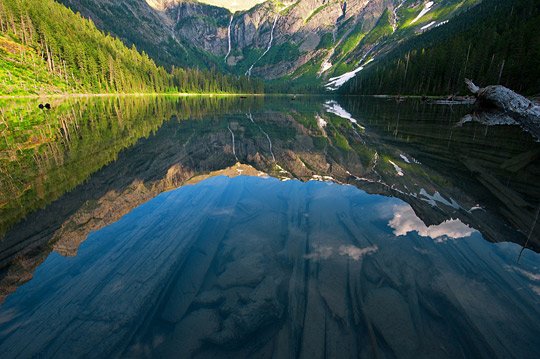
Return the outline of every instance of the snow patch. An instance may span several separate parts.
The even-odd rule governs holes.
[[[356,76],[356,74],[364,69],[366,65],[373,61],[373,59],[370,59],[362,65],[356,68],[355,70],[348,72],[336,77],[330,78],[328,83],[324,86],[329,90],[333,91],[337,90],[347,82]]]
[[[437,24],[435,27],[438,27],[446,24],[450,21],[448,20],[444,20],[446,21],[443,21]]]
[[[366,128],[360,125],[359,125],[357,120],[353,118],[351,114],[344,109],[334,100],[328,100],[324,105],[325,108],[328,113],[331,113],[337,115],[337,116],[348,120],[353,124],[357,126],[363,130]]]
[[[407,156],[404,154],[400,154],[401,159],[403,159],[406,163],[411,164],[411,163],[418,164],[422,164],[418,160],[411,156]]]
[[[400,154],[400,156],[406,163],[410,164],[411,162],[404,154]]]
[[[430,1],[425,4],[423,9],[422,10],[418,15],[411,23],[412,24],[416,23],[417,21],[430,11],[434,4],[434,2],[432,1]]]
[[[437,21],[433,21],[428,24],[422,27],[421,26],[421,30],[425,30],[429,28],[435,24],[436,22]]]
[[[353,118],[351,114],[344,109],[334,100],[328,100],[324,105],[325,108],[328,113],[331,113],[336,115],[339,117],[349,120],[352,124],[357,124],[357,120]]]
[[[454,199],[450,199],[450,201],[446,200],[439,192],[435,192],[434,195],[429,195],[426,190],[422,188],[419,194],[425,198],[420,199],[430,204],[431,206],[436,207],[438,202],[439,203],[440,203],[453,208],[456,209],[460,209],[461,207]]]
[[[398,176],[404,176],[404,173],[402,169],[394,162],[390,160],[389,162],[394,166],[394,170],[395,169]]]
[[[485,209],[478,204],[470,208],[468,212],[471,213],[474,211],[476,211],[480,210],[485,211]]]

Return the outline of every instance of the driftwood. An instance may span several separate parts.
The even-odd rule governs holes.
[[[526,98],[503,86],[488,86],[484,88],[480,88],[470,80],[466,79],[465,81],[469,89],[476,97],[476,103],[477,109],[471,114],[464,117],[460,124],[472,121],[484,123],[489,125],[508,124],[516,124],[522,127],[526,131],[533,135],[537,141],[540,141],[540,106]]]

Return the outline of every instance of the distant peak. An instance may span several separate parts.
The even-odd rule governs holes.
[[[268,1],[266,0],[199,0],[199,2],[228,9],[232,12],[248,10],[252,8],[256,5]]]
[[[159,0],[145,0],[149,6],[157,10],[161,11],[167,8],[172,5],[188,2],[195,3],[201,3],[214,6],[225,8],[233,12],[246,10],[250,9],[256,5],[264,2],[268,0],[200,0]]]

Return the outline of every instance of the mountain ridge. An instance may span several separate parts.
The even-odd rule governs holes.
[[[153,7],[145,0],[121,0],[113,2],[106,0],[59,0],[63,3],[87,17],[92,18],[101,29],[119,37],[128,44],[132,43],[146,52],[159,63],[168,67],[177,66],[215,68],[220,71],[238,75],[247,74],[273,82],[288,90],[292,84],[299,89],[320,90],[334,79],[342,80],[342,76],[348,77],[367,61],[382,56],[399,43],[437,26],[441,26],[458,14],[477,4],[481,0],[438,0],[430,1],[408,0],[303,0],[282,2],[271,0],[256,5],[251,9],[232,13],[226,9],[190,0],[152,0]],[[334,90],[338,86],[326,86]]]

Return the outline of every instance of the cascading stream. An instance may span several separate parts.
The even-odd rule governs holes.
[[[400,8],[404,5],[405,1],[406,0],[402,0],[393,10],[393,25],[392,23],[393,32],[395,32],[397,30],[399,18],[397,13]]]
[[[279,18],[279,14],[278,16],[277,14],[273,24],[270,35],[270,40],[268,46],[266,50],[250,67],[246,72],[245,75],[247,76],[251,76],[251,73],[253,68],[257,63],[259,61],[269,52],[272,46],[274,35],[274,30],[276,25]]]
[[[224,59],[225,63],[227,60],[227,59],[231,52],[232,48],[231,34],[231,30],[234,14],[232,14],[230,20],[228,27],[228,51]]]
[[[228,125],[228,129],[231,134],[232,138],[232,146],[233,154],[238,163],[239,162],[240,162],[237,156],[235,148],[235,138],[234,133],[230,127],[230,125]]]
[[[257,125],[260,130],[266,137],[269,143],[269,150],[271,154],[273,161],[276,162],[276,160],[275,156],[273,152],[273,147],[272,142],[268,134],[262,129],[260,125],[257,124]],[[247,116],[253,124],[256,124],[251,113],[248,113]]]

